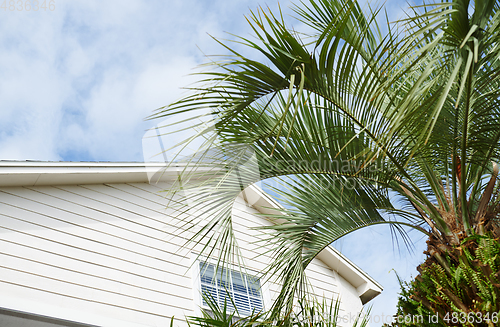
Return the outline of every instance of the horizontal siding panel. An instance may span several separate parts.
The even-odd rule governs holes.
[[[179,306],[182,303],[188,307],[192,302],[192,298],[189,291],[180,292],[169,284],[163,283],[155,283],[155,289],[152,288],[148,289],[138,287],[139,284],[131,284],[123,283],[107,278],[98,277],[94,274],[89,275],[75,270],[69,270],[59,267],[16,257],[10,255],[0,254],[0,267],[26,273],[40,276],[48,279],[61,281],[71,284],[76,284],[90,288],[123,295],[127,297],[136,298],[147,301]]]
[[[30,200],[8,195],[2,195],[0,199],[7,198],[9,205],[15,205],[19,208],[32,208],[40,214],[66,221],[68,223],[80,225],[88,229],[94,229],[112,236],[121,238],[140,246],[156,247],[160,251],[179,247],[179,244],[183,244],[187,239],[172,233],[167,233],[163,229],[158,237],[154,237],[148,228],[149,218],[139,217],[129,220],[125,220],[121,217],[111,217],[112,219],[104,213],[91,210],[77,204],[70,203],[47,196],[36,202]],[[40,193],[33,195],[33,198],[37,198]],[[29,211],[21,215],[29,215]]]
[[[58,276],[63,280],[65,276],[70,276],[69,281],[85,279],[93,280],[98,285],[104,285],[111,288],[112,291],[130,290],[129,294],[145,291],[173,295],[169,284],[139,277],[107,267],[94,266],[90,270],[88,265],[80,263],[74,264],[71,259],[58,256],[55,254],[39,252],[34,249],[24,249],[24,251],[20,251],[13,246],[8,246],[6,250],[10,251],[0,252],[0,265],[5,267],[16,268],[30,272],[35,272],[42,275],[51,277]],[[179,296],[190,300],[189,294],[183,291]],[[39,261],[40,257],[44,261]],[[55,257],[56,264],[53,263]],[[22,247],[21,244],[16,246]],[[60,264],[67,263],[64,265]]]
[[[98,252],[95,252],[50,240],[41,238],[24,232],[13,232],[9,233],[1,232],[0,236],[2,240],[10,241],[13,246],[16,244],[29,244],[35,247],[49,252],[58,254],[67,258],[74,258],[84,263],[113,268],[122,271],[129,272],[134,275],[155,280],[162,282],[175,280],[172,271],[181,271],[185,269],[177,268],[175,270],[170,270],[149,267],[144,265],[141,265],[129,260],[117,258],[109,255],[105,255]],[[177,286],[177,283],[172,284]],[[179,273],[183,274],[184,272]]]
[[[176,296],[164,295],[160,298],[158,297],[145,299],[135,296],[102,290],[97,287],[90,287],[87,285],[59,280],[51,277],[37,275],[29,272],[24,272],[16,269],[0,267],[0,272],[2,275],[2,282],[45,291],[65,297],[70,297],[116,307],[120,307],[137,311],[141,311],[149,314],[164,315],[166,312],[175,310],[178,314],[183,310],[192,306],[194,301],[180,298]]]
[[[164,192],[165,189],[162,189],[145,183],[139,184],[127,184],[103,184],[108,187],[140,198],[148,202],[152,202],[157,204],[161,206],[168,206],[167,199],[168,192]],[[179,197],[177,196],[172,199],[178,199]]]
[[[7,260],[6,257],[13,257],[25,260],[31,263],[38,263],[57,268],[70,272],[76,272],[101,278],[105,280],[126,285],[130,285],[154,291],[163,292],[163,289],[169,288],[170,292],[164,293],[172,293],[169,287],[171,283],[176,281],[175,285],[186,288],[181,294],[189,296],[186,289],[191,289],[191,279],[187,275],[183,279],[179,278],[175,279],[175,276],[169,275],[167,280],[154,280],[134,273],[129,271],[123,270],[118,267],[111,267],[91,262],[82,261],[73,257],[62,256],[60,254],[38,249],[27,245],[0,240],[1,248],[2,260]]]
[[[160,197],[163,197],[166,192],[163,191],[168,190],[170,190],[173,184],[169,183],[126,183],[126,185],[129,185],[135,188],[145,190],[146,192],[150,192],[155,194],[159,194]],[[105,184],[107,185],[111,185],[115,186],[116,185],[120,186],[125,184]]]
[[[173,316],[182,317],[186,315],[191,315],[195,312],[186,308],[181,308],[163,305],[154,305],[150,303],[145,303],[125,301],[118,296],[114,298],[105,297],[106,294],[95,293],[90,295],[82,288],[77,288],[77,291],[81,291],[77,296],[73,296],[67,293],[61,293],[57,290],[63,286],[51,285],[50,291],[40,288],[40,283],[47,283],[43,278],[37,279],[32,278],[27,282],[18,274],[12,277],[18,279],[13,282],[9,281],[8,270],[0,268],[0,273],[6,274],[6,279],[0,280],[0,292],[13,297],[30,299],[30,301],[49,302],[54,305],[60,306],[62,311],[65,308],[72,309],[76,309],[86,312],[98,314],[105,316],[116,317],[117,319],[134,322],[141,323],[152,326],[151,321],[160,319],[166,322]],[[67,287],[60,292],[68,291]],[[153,316],[153,319],[147,319],[148,316]]]
[[[9,190],[10,193],[18,196],[18,199],[4,195],[0,196],[0,202],[4,197],[8,199],[8,204],[27,207],[35,211],[57,217],[65,217],[65,215],[77,215],[72,219],[80,219],[81,222],[88,224],[104,224],[124,229],[132,232],[138,236],[154,239],[161,241],[177,236],[176,235],[165,232],[166,223],[156,223],[158,227],[151,226],[151,217],[139,216],[121,212],[122,216],[113,212],[118,209],[93,201],[59,190],[49,187],[42,189],[43,194],[39,192],[27,193],[33,191],[23,190]],[[172,219],[163,217],[164,221]],[[26,198],[19,198],[24,195]]]
[[[173,204],[171,200],[163,197],[158,197],[160,201],[154,201],[148,200],[135,194],[132,194],[108,185],[83,185],[79,187],[96,193],[95,194],[89,193],[87,194],[93,198],[98,198],[102,195],[106,198],[100,198],[107,203],[110,203],[105,199],[114,198],[119,203],[125,206],[130,206],[129,210],[133,210],[135,206],[137,211],[147,215],[147,212],[152,211],[163,215],[173,211],[173,210],[166,207]],[[155,195],[148,191],[147,195],[151,198]]]
[[[46,198],[46,203],[55,204],[57,199],[62,200],[57,202],[56,207],[88,217],[92,217],[96,215],[99,220],[112,222],[116,221],[121,222],[126,221],[136,228],[144,227],[147,233],[151,233],[160,238],[165,237],[164,226],[172,219],[167,214],[155,212],[141,212],[137,210],[134,211],[128,210],[122,205],[114,203],[107,203],[102,199],[103,195],[93,192],[96,198],[89,197],[91,191],[80,187],[75,186],[65,189],[53,187],[39,188],[34,192],[51,196],[51,198]],[[30,195],[34,200],[36,195]],[[142,221],[147,221],[147,224],[143,224]],[[24,189],[25,193],[28,190]]]
[[[132,259],[139,263],[145,260],[144,264],[156,267],[157,265],[174,267],[177,266],[183,257],[172,252],[168,252],[162,249],[174,250],[179,247],[162,241],[154,247],[136,242],[132,242],[130,239],[133,235],[125,235],[118,237],[115,233],[105,232],[96,228],[90,228],[84,225],[79,226],[72,223],[60,220],[56,220],[51,217],[35,214],[31,212],[24,212],[20,209],[0,205],[0,211],[4,217],[0,223],[1,226],[16,230],[21,230],[29,232],[33,235],[50,239],[58,240],[60,242],[78,245],[87,249],[97,251],[95,248],[99,248],[99,252],[107,255],[109,251],[115,256]]]
[[[64,191],[60,194],[64,194],[64,198],[68,198],[77,199],[77,202],[85,203],[89,207],[101,209],[106,206],[108,212],[113,213],[118,216],[124,216],[129,215],[147,218],[151,219],[149,226],[161,229],[165,223],[165,212],[155,212],[155,211],[145,207],[141,207],[133,203],[103,193],[97,192],[89,188],[89,186],[84,187],[82,186],[57,186],[56,189]],[[158,217],[162,217],[159,220]]]

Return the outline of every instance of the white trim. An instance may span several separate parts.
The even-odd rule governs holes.
[[[200,293],[201,286],[199,266],[197,263],[199,262],[197,254],[191,252],[190,259],[190,266],[192,282],[192,291],[194,303],[195,310],[195,316],[202,317],[202,309],[201,302],[202,304],[201,291]]]
[[[130,163],[125,162],[121,163],[79,162],[22,162],[0,161],[0,186],[31,186],[54,185],[72,185],[114,183],[167,182],[176,178],[186,167],[181,165],[177,165],[161,163]]]
[[[204,257],[192,252],[190,257],[191,265],[191,271],[193,291],[193,298],[195,301],[195,316],[201,316],[202,314],[201,308],[209,309],[202,304],[201,287],[201,278],[199,266],[200,262],[206,262],[213,265],[217,265],[217,259]],[[260,289],[263,305],[263,311],[269,310],[271,307],[271,302],[269,282],[266,282],[259,278]],[[232,264],[224,264],[225,268],[236,271],[242,270],[242,273],[249,276],[257,278],[259,274],[257,271],[244,267],[239,267]]]
[[[150,327],[150,325],[139,324],[121,320],[119,320],[83,311],[66,308],[49,304],[27,300],[10,296],[8,297],[0,297],[0,307],[4,309],[36,315],[59,319],[82,324],[87,324],[95,326],[112,327],[120,326],[127,327]]]
[[[383,287],[370,276],[347,258],[336,249],[331,246],[328,246],[318,254],[318,258],[355,287],[363,304],[365,304],[378,295],[383,291]],[[262,190],[254,185],[251,185],[244,190],[239,197],[245,197],[249,203],[253,203],[253,207],[262,213],[271,214],[280,213],[274,209],[283,209],[281,205]],[[277,219],[276,223],[283,222]]]

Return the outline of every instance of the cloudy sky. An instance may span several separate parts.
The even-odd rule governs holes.
[[[223,49],[212,40],[209,35],[230,38],[225,32],[247,36],[251,33],[243,16],[261,5],[276,9],[278,0],[162,0],[95,1],[91,0],[53,0],[51,8],[33,8],[17,6],[0,8],[0,159],[86,161],[143,161],[142,138],[146,130],[158,123],[143,120],[155,109],[178,99],[185,92],[180,88],[194,81],[190,74],[196,66],[206,61],[204,54],[224,53]],[[384,293],[373,301],[373,314],[394,314],[399,289],[393,269],[406,279],[415,274],[415,265],[423,260],[424,241],[416,233],[412,234],[417,243],[414,256],[403,247],[395,248],[386,226],[356,232],[335,245],[385,287]],[[385,3],[389,15],[395,18],[401,14],[400,5],[405,5],[405,1],[394,0]],[[280,4],[286,14],[290,4],[289,0],[281,0]]]

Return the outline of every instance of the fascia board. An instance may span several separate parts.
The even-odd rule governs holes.
[[[359,296],[364,304],[372,299],[383,291],[383,287],[365,272],[334,248],[329,245],[318,254],[318,258],[326,264],[356,288]],[[266,214],[280,214],[279,210],[284,208],[276,201],[272,198],[261,189],[254,185],[251,185],[240,194],[247,202],[252,203],[254,208],[260,212]],[[284,222],[284,220],[276,219],[272,222],[277,223]]]
[[[119,183],[127,183],[142,182],[149,183],[170,182],[175,181],[178,177],[187,167],[182,165],[159,163],[131,163],[69,162],[0,162],[0,186],[30,186],[84,184]]]

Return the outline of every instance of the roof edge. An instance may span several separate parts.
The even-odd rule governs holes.
[[[11,186],[31,186],[81,184],[123,183],[142,182],[167,182],[177,178],[178,174],[184,170],[187,166],[180,164],[153,163],[133,162],[66,162],[0,161],[0,186],[4,187]]]
[[[383,287],[363,270],[351,261],[335,248],[331,246],[328,246],[318,254],[318,258],[355,287],[363,304],[368,302],[383,291]],[[274,199],[257,186],[251,185],[244,190],[241,195],[247,202],[252,203],[255,208],[260,212],[266,214],[276,214],[275,209],[283,209],[283,207]],[[285,222],[276,219],[276,223]]]

